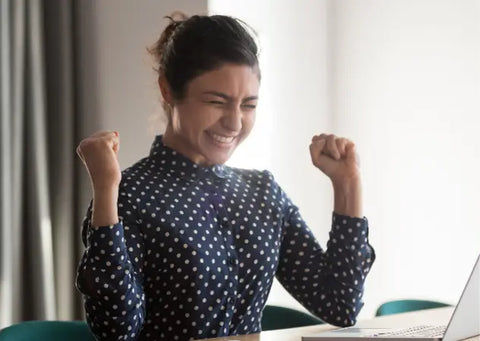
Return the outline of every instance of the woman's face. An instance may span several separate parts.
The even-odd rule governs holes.
[[[173,104],[171,119],[163,138],[164,143],[187,157],[197,164],[208,165],[225,163],[239,144],[248,136],[254,124],[259,87],[259,77],[256,69],[245,65],[225,64],[218,69],[204,73],[190,81],[187,86],[185,96],[182,100]]]

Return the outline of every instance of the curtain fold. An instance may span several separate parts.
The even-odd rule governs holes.
[[[0,126],[1,131],[0,174],[0,187],[1,191],[0,210],[1,228],[0,239],[2,256],[0,262],[0,305],[2,309],[0,316],[0,326],[5,325],[14,320],[19,320],[19,311],[14,303],[19,302],[20,292],[20,273],[14,270],[21,267],[22,259],[19,251],[22,231],[20,213],[21,199],[21,188],[22,182],[17,168],[22,162],[22,147],[19,141],[22,135],[21,124],[23,117],[23,101],[20,96],[23,89],[24,33],[23,18],[25,11],[25,5],[23,1],[14,2],[2,0],[0,4],[0,82],[1,94],[0,101],[1,105]],[[17,185],[20,192],[13,191]]]
[[[49,175],[47,143],[46,106],[46,88],[44,50],[43,5],[40,0],[29,0],[26,7],[27,45],[26,51],[25,98],[27,103],[26,110],[27,115],[24,153],[28,156],[24,175],[26,179],[26,190],[24,194],[27,204],[27,222],[23,227],[28,229],[25,234],[27,238],[24,239],[25,245],[31,252],[29,260],[31,269],[30,274],[33,278],[35,284],[30,287],[33,294],[32,300],[34,307],[31,318],[56,319],[53,254],[52,243],[52,227],[49,200]]]
[[[57,313],[59,319],[77,319],[82,317],[83,311],[78,293],[74,287],[75,271],[81,253],[79,249],[80,233],[79,226],[85,210],[85,204],[81,203],[80,196],[83,189],[89,191],[89,187],[77,179],[78,171],[83,172],[82,165],[78,162],[75,151],[77,141],[81,135],[80,128],[76,122],[81,119],[77,103],[76,58],[77,38],[75,1],[51,0],[46,2],[44,11],[46,44],[47,98],[48,149],[50,174],[50,204],[53,209],[51,213],[53,232],[54,263],[56,272],[55,278],[57,291]]]
[[[25,72],[24,68],[25,62],[25,29],[21,19],[25,12],[25,1],[21,0],[14,3],[12,12],[13,23],[12,46],[11,61],[13,66],[12,71],[12,101],[13,105],[11,118],[12,122],[11,139],[11,144],[12,150],[11,157],[12,159],[11,170],[17,170],[21,169],[24,159],[22,143],[23,136],[24,114],[24,102],[21,95],[24,88],[24,82]],[[22,218],[21,219],[23,185],[22,176],[22,172],[18,172],[12,171],[11,193],[12,197],[11,205],[12,205],[12,238],[10,246],[14,250],[20,250],[23,232],[21,228]],[[21,296],[21,273],[13,270],[20,267],[22,263],[22,252],[16,252],[16,261],[12,262],[12,270],[11,274],[12,278],[12,303],[19,301]],[[19,319],[19,310],[17,309],[14,314],[15,319]]]
[[[79,217],[84,205],[78,203],[83,184],[75,178],[80,164],[75,159],[75,147],[79,134],[74,123],[79,120],[75,100],[75,17],[73,0],[0,0],[0,207],[0,328],[23,320],[40,319],[80,319],[83,315],[79,295],[74,287],[75,271],[79,256]]]

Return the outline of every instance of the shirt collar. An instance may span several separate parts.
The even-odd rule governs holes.
[[[207,177],[226,178],[230,177],[231,171],[228,167],[223,164],[217,164],[210,166],[202,166],[193,162],[193,161],[189,159],[175,150],[163,144],[163,136],[158,134],[155,138],[150,151],[150,158],[154,160],[158,165],[160,170],[162,170],[179,175],[183,178],[200,178]]]

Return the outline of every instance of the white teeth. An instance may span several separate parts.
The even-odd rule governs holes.
[[[212,134],[211,136],[217,141],[221,143],[227,143],[225,144],[231,143],[234,139],[236,137],[229,137],[223,136],[216,134]]]

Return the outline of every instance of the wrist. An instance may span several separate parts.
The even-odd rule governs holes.
[[[95,181],[91,179],[90,184],[91,182],[91,186],[93,193],[99,193],[99,194],[103,192],[106,193],[114,191],[118,191],[118,189],[120,185],[120,183],[116,181],[111,179],[107,181],[99,180],[98,179]]]
[[[111,188],[107,189],[96,189],[94,192],[93,201],[92,224],[93,227],[106,226],[112,225],[118,223],[119,220],[118,215],[117,200],[118,202],[118,188]]]
[[[111,186],[107,186],[101,187],[103,186],[97,186],[93,187],[93,198],[95,199],[97,198],[101,200],[108,199],[113,199],[117,200],[118,198],[119,187],[118,186],[110,185]]]
[[[360,179],[358,177],[335,183],[332,182],[334,191],[334,212],[338,214],[354,217],[363,217],[362,204],[362,188]]]
[[[346,194],[361,191],[361,179],[359,174],[357,175],[346,178],[338,179],[333,179],[331,180],[334,191],[340,193],[344,193]]]

